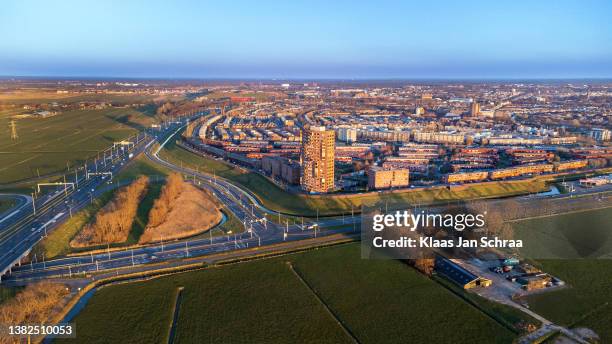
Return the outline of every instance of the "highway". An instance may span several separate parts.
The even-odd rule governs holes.
[[[5,228],[9,227],[8,222],[11,219],[22,212],[25,212],[27,207],[30,206],[31,208],[32,197],[26,195],[20,194],[0,194],[0,198],[13,200],[17,203],[9,209],[0,214],[0,231]]]
[[[161,241],[156,244],[120,250],[113,249],[44,261],[44,257],[34,257],[33,261],[25,265],[14,267],[3,283],[7,282],[16,285],[36,280],[54,277],[69,277],[121,268],[127,268],[150,263],[155,263],[190,257],[195,257],[245,248],[250,248],[288,241],[300,240],[341,233],[358,233],[360,225],[360,218],[356,216],[329,218],[323,218],[315,223],[310,219],[304,224],[289,224],[288,218],[263,206],[252,194],[222,178],[174,165],[158,156],[160,151],[186,124],[182,123],[168,129],[137,147],[137,153],[143,152],[151,161],[183,174],[197,186],[211,191],[224,206],[224,212],[231,213],[243,222],[246,231],[229,235],[222,235],[214,228],[205,235],[201,235],[191,238],[166,242]],[[570,195],[548,195],[544,194],[540,196],[522,197],[515,198],[526,207],[533,199],[563,199],[567,201],[579,201]],[[66,219],[66,207],[60,204],[49,210],[51,225]],[[89,195],[85,192],[84,197],[75,196],[77,206],[86,206]],[[29,234],[40,239],[41,227],[32,226],[36,229]],[[266,220],[266,216],[280,219],[279,224]],[[156,147],[152,144],[156,139],[160,141],[160,145]],[[119,170],[121,165],[110,168]],[[490,200],[494,203],[504,200]],[[609,198],[605,197],[607,203]]]
[[[199,236],[190,239],[161,242],[147,246],[122,250],[109,250],[92,254],[85,254],[44,261],[44,257],[36,257],[28,264],[14,267],[3,283],[18,284],[40,279],[55,277],[70,277],[85,273],[98,272],[106,270],[164,261],[173,259],[198,256],[238,249],[317,237],[318,236],[357,231],[359,217],[331,218],[325,219],[314,225],[310,222],[305,223],[280,225],[264,219],[266,214],[277,216],[276,212],[266,209],[251,194],[224,180],[209,175],[196,172],[176,166],[160,158],[158,154],[161,149],[182,127],[179,127],[164,139],[156,149],[149,141],[144,152],[148,158],[160,164],[189,176],[188,180],[195,180],[197,186],[210,190],[224,206],[223,210],[232,214],[243,221],[246,231],[227,235],[215,235],[215,229],[210,230],[207,236]]]
[[[155,143],[158,136],[166,136],[185,122],[171,124],[166,130],[150,134],[143,132],[136,135],[129,139],[134,143],[127,146],[111,148],[105,152],[103,160],[96,160],[96,163],[81,167],[75,174],[69,176],[66,181],[72,185],[64,185],[50,193],[36,198],[33,207],[26,208],[18,214],[12,216],[5,221],[0,232],[0,275],[5,275],[27,255],[33,246],[49,232],[98,197],[110,187],[110,174],[116,175],[131,157],[137,156]]]

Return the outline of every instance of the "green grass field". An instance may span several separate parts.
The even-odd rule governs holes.
[[[66,170],[67,166],[83,163],[84,159],[96,156],[98,151],[105,149],[114,142],[131,136],[144,127],[148,126],[155,120],[153,115],[145,109],[137,110],[130,108],[112,108],[101,110],[76,110],[64,112],[56,116],[38,119],[30,118],[16,120],[19,138],[11,141],[10,134],[0,135],[0,183],[9,183],[48,174],[58,173]],[[1,111],[0,116],[0,127],[3,131],[8,130],[11,111]]]
[[[16,203],[15,200],[14,200],[10,198],[4,198],[0,199],[0,214],[1,214],[11,209],[15,206]]]
[[[222,161],[194,154],[178,146],[173,142],[169,142],[160,153],[161,157],[178,165],[209,173],[218,175],[243,186],[253,192],[265,206],[276,211],[292,215],[316,216],[318,209],[320,215],[339,215],[343,212],[350,212],[352,206],[357,212],[362,205],[368,206],[387,201],[389,206],[403,206],[413,204],[427,204],[457,200],[506,196],[546,190],[546,184],[542,180],[507,183],[503,182],[490,183],[460,188],[435,187],[422,190],[406,190],[405,192],[361,195],[357,194],[337,195],[320,195],[316,196],[290,193],[283,190],[259,174],[239,169]]]
[[[7,300],[8,300],[14,297],[17,293],[23,289],[23,287],[8,287],[0,286],[0,304]]]
[[[612,258],[612,233],[609,228],[612,221],[612,208],[603,208],[605,209],[591,210],[520,221],[513,223],[515,231],[514,238],[522,239],[525,244],[521,252],[521,256],[537,259],[549,259],[564,258],[568,259],[579,258],[592,258],[603,257]]]
[[[48,236],[38,243],[33,249],[31,255],[35,254],[40,258],[43,254],[48,259],[67,254],[73,251],[69,243],[75,235],[82,229],[84,225],[91,221],[99,209],[105,205],[112,197],[114,191],[108,191],[101,196],[94,200],[94,202],[75,214],[60,226],[48,234]]]
[[[570,285],[568,289],[533,295],[527,298],[530,308],[548,319],[564,326],[573,327],[586,327],[595,331],[600,337],[602,343],[612,342],[612,291],[612,260],[607,259],[595,260],[584,259],[586,260],[539,260],[544,271],[559,277]]]
[[[173,306],[178,287],[184,288],[177,326],[175,343],[234,343],[238,342],[267,343],[301,342],[332,343],[351,342],[340,326],[324,308],[322,302],[328,306],[336,318],[362,343],[422,342],[451,343],[511,343],[516,335],[432,280],[425,277],[401,262],[390,260],[360,260],[359,244],[351,244],[269,259],[248,262],[158,278],[150,281],[108,286],[97,291],[83,311],[75,319],[79,341],[91,343],[104,343],[118,341],[125,343],[166,343],[172,318]],[[287,261],[291,263],[312,289],[303,284],[291,270]]]
[[[37,245],[33,248],[33,253],[40,257],[44,252],[45,258],[51,258],[71,253],[91,250],[98,248],[106,248],[106,246],[100,247],[74,248],[70,246],[70,242],[81,229],[94,218],[95,214],[113,197],[114,190],[105,193],[88,206],[75,214],[59,227],[53,231]],[[110,244],[111,247],[123,246],[136,244],[143,232],[148,222],[148,214],[152,206],[154,201],[159,195],[162,185],[159,183],[151,183],[145,196],[140,203],[137,212],[133,225],[126,242],[117,244]]]
[[[140,176],[140,175],[144,175],[152,177],[159,176],[166,176],[170,171],[166,168],[160,165],[156,164],[152,162],[144,155],[140,155],[131,161],[122,169],[120,173],[115,176],[114,175],[114,179],[120,181],[130,180],[134,180]]]
[[[149,213],[152,208],[155,201],[160,195],[163,184],[161,183],[150,183],[147,192],[145,196],[140,203],[138,207],[135,219],[126,242],[127,245],[137,244],[147,225],[149,217]]]
[[[0,104],[18,113],[23,113],[25,110],[20,106],[24,104],[36,104],[56,102],[59,104],[72,104],[80,102],[103,102],[112,103],[116,105],[124,105],[136,103],[147,103],[153,101],[180,100],[185,98],[183,96],[171,95],[156,96],[143,94],[111,94],[91,93],[87,94],[71,93],[57,93],[55,89],[36,88],[27,90],[23,89],[13,92],[5,92],[0,95]],[[11,109],[12,105],[16,106]]]
[[[218,227],[224,234],[240,233],[246,231],[244,224],[232,213],[226,210],[225,209],[225,214],[227,217],[226,221]],[[213,230],[212,236],[222,235],[220,231]],[[205,236],[209,233],[205,233],[201,236]]]
[[[532,252],[536,263],[546,272],[558,277],[567,283],[568,287],[561,290],[547,292],[530,296],[526,299],[531,309],[548,319],[563,326],[592,328],[600,337],[602,343],[612,342],[612,304],[612,262],[610,254],[612,250],[610,227],[612,220],[612,208],[566,214],[544,218],[523,221],[513,224],[523,232],[535,232],[530,236],[524,236],[526,240],[539,240],[542,245],[538,246],[541,252]],[[536,259],[540,257],[594,257],[607,254],[607,259]]]

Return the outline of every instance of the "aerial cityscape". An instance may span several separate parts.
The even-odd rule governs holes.
[[[0,15],[0,86],[0,343],[612,343],[612,64],[610,4],[602,1],[496,5],[486,2],[346,4],[280,2],[213,4],[183,0],[175,4],[135,1],[86,4],[70,0],[60,4],[10,1]]]

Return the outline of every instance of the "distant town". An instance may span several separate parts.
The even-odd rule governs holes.
[[[497,84],[454,83],[439,85],[411,85],[388,87],[341,87],[337,85],[310,83],[285,83],[273,85],[258,84],[210,89],[201,99],[213,98],[222,103],[220,113],[197,125],[188,143],[193,148],[261,172],[285,188],[310,193],[349,192],[404,188],[444,184],[448,185],[509,179],[606,167],[612,156],[610,123],[611,105],[606,101],[612,92],[610,85],[554,84],[533,84],[529,83]]]

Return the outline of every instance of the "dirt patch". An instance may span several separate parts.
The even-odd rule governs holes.
[[[162,223],[156,226],[148,226],[141,237],[139,243],[145,243],[156,242],[156,241],[182,238],[198,234],[206,231],[210,229],[220,222],[222,218],[222,213],[214,201],[214,196],[207,192],[187,183],[182,183],[180,187],[180,192],[176,198],[172,202],[171,207]]]

